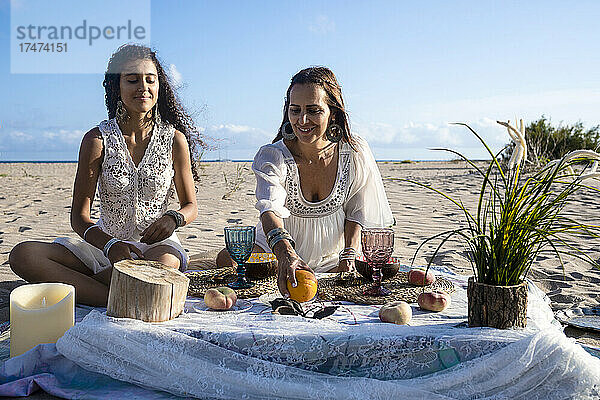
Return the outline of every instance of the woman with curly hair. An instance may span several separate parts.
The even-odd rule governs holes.
[[[22,242],[12,249],[9,259],[12,270],[28,282],[61,282],[73,285],[76,289],[77,302],[97,306],[106,305],[113,264],[119,260],[138,258],[159,261],[166,265],[183,270],[187,267],[188,258],[175,232],[177,228],[192,222],[198,216],[194,181],[198,179],[196,164],[200,147],[205,147],[201,137],[191,118],[182,108],[160,63],[152,49],[139,45],[123,45],[110,58],[103,83],[109,119],[102,122],[84,135],[80,148],[71,209],[71,227],[83,239],[59,238],[52,243]],[[94,223],[89,216],[96,189],[100,198],[100,219]],[[179,203],[178,210],[166,210],[174,185]]]

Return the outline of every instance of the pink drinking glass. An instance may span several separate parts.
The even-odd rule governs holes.
[[[394,231],[389,228],[368,228],[362,230],[361,235],[362,251],[366,261],[370,268],[372,268],[374,285],[370,288],[364,291],[363,294],[373,296],[385,296],[391,293],[389,290],[381,286],[381,269],[388,261],[393,253],[394,245]]]

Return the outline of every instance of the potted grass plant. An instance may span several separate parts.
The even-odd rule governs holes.
[[[438,193],[450,201],[462,211],[465,221],[462,227],[446,231],[426,239],[416,250],[415,257],[424,244],[433,240],[440,241],[428,264],[429,268],[435,256],[448,240],[458,237],[465,244],[474,275],[469,279],[467,292],[468,300],[468,326],[488,326],[502,329],[527,326],[527,285],[525,280],[538,255],[549,251],[556,255],[564,271],[563,256],[568,255],[590,263],[598,268],[599,264],[569,240],[569,236],[599,237],[600,227],[575,220],[565,213],[565,206],[576,199],[574,195],[582,189],[599,190],[584,184],[584,179],[600,177],[596,170],[600,154],[589,150],[574,151],[536,171],[528,174],[521,173],[521,164],[527,157],[527,147],[522,119],[519,130],[508,122],[497,122],[507,128],[511,138],[517,145],[507,165],[500,165],[499,154],[494,154],[479,134],[465,124],[455,124],[465,126],[478,138],[492,158],[486,168],[482,168],[460,153],[449,149],[436,149],[450,152],[460,157],[476,170],[482,181],[477,202],[474,209],[469,209],[460,201],[431,186],[411,180],[409,181]]]

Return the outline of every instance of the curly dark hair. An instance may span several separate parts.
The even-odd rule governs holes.
[[[157,57],[156,52],[145,46],[133,44],[127,44],[119,47],[109,60],[103,83],[105,90],[105,100],[109,119],[116,117],[117,103],[120,98],[120,74],[125,64],[132,60],[148,59],[152,61],[157,69],[159,86],[159,93],[157,103],[161,119],[169,123],[177,130],[183,133],[187,139],[193,176],[195,181],[199,181],[198,164],[203,150],[208,148],[203,136],[195,125],[193,119],[185,110],[179,101],[176,93],[169,79]]]
[[[326,102],[335,118],[335,123],[341,126],[343,133],[342,140],[348,142],[352,148],[356,150],[355,143],[350,131],[349,117],[346,111],[342,95],[342,90],[334,74],[329,68],[322,66],[316,66],[303,69],[295,74],[292,78],[286,93],[285,102],[283,109],[283,119],[273,143],[282,138],[282,130],[285,124],[289,122],[288,111],[290,100],[290,94],[294,85],[299,84],[315,84],[323,88],[327,96]]]

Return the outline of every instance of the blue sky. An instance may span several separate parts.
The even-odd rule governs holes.
[[[377,159],[440,159],[452,157],[427,150],[432,147],[453,147],[472,157],[482,157],[484,153],[464,128],[448,126],[448,122],[461,121],[473,125],[497,150],[510,139],[494,120],[521,117],[528,121],[547,115],[554,123],[582,121],[587,128],[600,123],[600,31],[596,28],[600,10],[600,2],[594,1],[370,1],[252,1],[151,1],[151,44],[180,84],[179,95],[206,134],[216,139],[220,149],[204,154],[205,158],[251,159],[260,145],[270,142],[280,124],[284,94],[291,76],[304,66],[329,65],[342,85],[353,131],[368,139]],[[0,160],[75,160],[82,134],[106,117],[101,74],[10,74],[11,2],[0,0]],[[68,17],[71,8],[63,5],[60,12]],[[27,4],[27,0],[19,0],[13,4]]]

